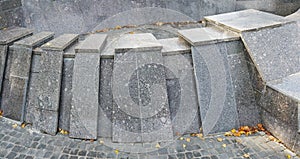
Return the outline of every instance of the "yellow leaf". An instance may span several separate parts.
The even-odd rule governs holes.
[[[186,145],[184,144],[181,146],[184,148],[186,148]]]
[[[217,138],[217,141],[222,142],[224,140],[221,138]]]
[[[222,145],[225,149],[227,145],[225,144]]]
[[[100,144],[104,144],[104,141],[100,140],[99,142]]]
[[[245,158],[250,158],[250,157],[249,153],[247,153],[242,156]]]
[[[180,137],[180,140],[184,140],[184,138],[182,137]]]
[[[160,144],[158,142],[155,147],[158,148],[160,148]]]
[[[135,34],[135,32],[131,31],[133,32],[129,32],[129,34]]]
[[[0,115],[2,118],[3,114],[3,110],[0,110]]]
[[[190,138],[186,138],[186,141],[189,142],[192,140]]]
[[[228,136],[232,136],[232,133],[231,132],[227,132],[223,135]]]
[[[119,154],[119,150],[117,149],[114,151],[117,156]]]
[[[115,29],[119,30],[119,29],[123,28],[122,27],[118,25],[118,26],[115,27]]]
[[[17,124],[13,124],[12,126],[13,128],[17,128],[18,125]]]
[[[165,23],[161,22],[157,22],[156,24],[157,26],[161,26]]]
[[[232,133],[236,133],[236,129],[232,129],[231,131]]]
[[[25,128],[26,126],[25,122],[24,124],[23,122],[21,125],[21,128]]]
[[[291,159],[291,155],[287,154],[289,155],[286,155],[286,157],[287,159]]]

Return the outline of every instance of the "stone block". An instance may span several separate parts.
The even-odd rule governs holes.
[[[41,56],[39,55],[35,55],[35,53],[32,57],[31,72],[34,73],[39,73],[40,71],[40,66],[41,68],[40,64]]]
[[[5,69],[4,71],[5,67],[6,63],[5,64],[6,60],[7,54],[8,49],[6,45],[0,45],[0,89],[1,87],[2,89],[2,84],[4,79],[5,73]],[[0,90],[1,93],[1,89]]]
[[[28,48],[23,46],[19,46],[13,45],[14,46],[10,46],[10,53],[12,57],[10,60],[10,76],[19,76],[24,78],[28,78],[30,71],[32,55],[32,48]]]
[[[27,83],[28,79],[21,78],[19,77],[11,76],[10,79],[10,92],[7,105],[3,105],[2,108],[5,113],[4,116],[15,120],[22,121],[23,119],[21,118],[23,113],[24,113],[23,110],[25,109],[25,91],[27,87]],[[24,109],[21,108],[23,108],[24,106]]]
[[[203,28],[198,28],[183,30],[179,30],[178,32],[180,36],[191,44],[191,45],[196,46],[206,44],[210,44],[224,41],[228,41],[237,40],[240,38],[239,35],[233,32],[227,30],[221,29],[217,27],[207,27]]]
[[[47,134],[54,135],[57,133],[58,115],[57,111],[55,111],[47,110],[43,109],[34,108],[30,110],[33,112],[31,112],[33,116],[32,119],[34,119],[33,127],[42,132]]]
[[[162,48],[162,46],[157,40],[151,33],[142,33],[140,34],[126,34],[120,37],[118,41],[117,45],[115,48],[115,52],[118,53],[123,53],[133,49],[135,51],[145,51],[154,50],[152,51],[161,50]]]
[[[158,40],[160,44],[161,43],[163,45],[162,54],[166,56],[169,55],[188,53],[190,53],[190,47],[183,39],[179,38],[171,38],[167,39],[162,39]]]
[[[74,59],[72,58],[64,58],[63,70],[62,75],[61,94],[60,107],[59,112],[60,110],[59,121],[59,128],[69,131],[70,123],[70,119],[72,100],[72,81],[73,75]]]
[[[75,52],[78,53],[100,53],[100,52],[103,48],[106,42],[107,36],[106,34],[94,34],[90,35],[81,43],[75,48]]]
[[[40,71],[41,73],[44,72],[60,73],[63,63],[63,52],[61,51],[46,51],[42,52],[40,60]]]
[[[147,51],[138,49],[134,49],[127,53],[119,54],[115,56],[113,76],[113,95],[114,99],[113,116],[113,141],[138,142],[148,141],[156,142],[168,140],[173,140],[173,133],[167,94],[165,74],[165,68],[163,64],[163,59],[160,51]],[[132,125],[130,122],[125,122],[128,120],[133,120],[137,123]],[[123,136],[118,133],[123,132]]]
[[[68,47],[74,42],[78,40],[79,35],[77,34],[64,34],[52,40],[41,46],[42,49],[45,50],[51,50],[62,51],[66,49]]]
[[[35,111],[37,107],[38,109],[38,101],[39,91],[38,93],[39,87],[39,80],[42,80],[40,79],[39,78],[39,73],[31,73],[30,76],[29,80],[28,89],[26,105],[27,106],[25,112],[25,120],[27,123],[31,123],[31,124],[35,122]]]
[[[99,99],[99,82],[100,74],[99,76],[100,70],[99,71],[100,63],[100,53],[91,53],[87,54],[83,53],[78,53],[75,58],[74,65],[74,71],[72,85],[72,102],[70,124],[70,132],[69,136],[73,138],[93,139],[97,139],[97,130]]]
[[[112,82],[113,66],[114,60],[112,59],[101,59],[101,62],[100,67],[101,65],[100,74],[100,84],[99,88],[100,92],[99,102],[98,121],[98,136],[101,137],[112,137],[112,121],[113,103],[112,86]]]
[[[0,45],[5,45],[22,38],[32,34],[33,32],[33,30],[25,28],[17,27],[12,27],[10,28],[9,28],[5,30],[1,30],[0,33]]]
[[[200,113],[203,131],[204,135],[212,133],[228,131],[239,126],[238,114],[236,106],[233,86],[227,56],[227,51],[223,42],[218,44],[213,44],[200,46],[196,47],[192,47],[192,52],[194,67],[196,82],[196,86],[198,94],[198,100],[200,107]]]
[[[25,38],[21,40],[14,43],[14,45],[19,45],[32,48],[37,47],[52,39],[54,35],[54,33],[52,32],[42,32],[35,34],[27,38]]]
[[[259,29],[273,26],[277,26],[285,23],[289,21],[284,19],[284,17],[283,17],[269,13],[264,12],[252,9],[248,9],[248,10],[239,11],[235,12],[227,13],[205,17],[205,20],[211,23],[213,23],[220,26],[225,27],[231,30],[239,32],[246,31],[255,30]]]
[[[197,95],[192,62],[191,54],[183,54],[185,55],[180,55],[164,56],[164,63],[166,74],[167,83],[168,97],[170,112],[173,128],[174,136],[177,133],[183,134],[188,133],[194,133],[199,132],[201,123],[200,120],[199,107]]]
[[[296,23],[289,23],[279,27],[262,29],[257,31],[243,32],[242,35],[242,39],[247,49],[249,54],[257,68],[263,80],[266,82],[282,78],[300,71],[299,59],[299,53],[298,51],[300,48],[298,37],[298,27]]]

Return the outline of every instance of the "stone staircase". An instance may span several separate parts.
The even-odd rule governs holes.
[[[201,126],[205,136],[212,133],[223,132],[244,125],[252,126],[262,122],[269,128],[271,132],[280,137],[280,131],[287,128],[291,131],[290,136],[295,136],[297,140],[293,141],[282,137],[282,141],[299,146],[298,123],[299,99],[299,54],[298,27],[296,23],[285,18],[267,13],[254,10],[246,10],[237,12],[205,17],[206,27],[179,30],[177,38],[159,39],[149,33],[128,33],[116,38],[116,46],[109,43],[110,33],[100,34],[92,34],[84,37],[74,34],[66,34],[53,38],[54,34],[50,32],[44,32],[33,34],[32,30],[24,28],[11,28],[0,32],[1,71],[0,75],[2,96],[1,101],[1,107],[6,117],[23,122],[32,123],[35,128],[48,134],[55,135],[59,128],[69,131],[70,138],[91,139],[102,137],[112,138],[112,141],[125,143],[136,142],[148,142],[171,141],[178,134],[198,132]],[[287,101],[284,106],[278,101],[271,104],[267,101],[275,101],[279,96],[284,96]],[[274,130],[270,123],[278,121],[281,125],[279,129]],[[273,91],[278,94],[266,96],[266,92]]]

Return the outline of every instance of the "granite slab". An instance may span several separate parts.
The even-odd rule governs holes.
[[[91,35],[90,35],[81,43],[75,48],[75,52],[78,53],[100,53],[104,46],[106,42],[107,36],[106,34],[93,34]]]
[[[114,60],[112,59],[105,59],[101,58],[100,68],[100,84],[99,89],[100,91],[98,116],[98,136],[101,137],[112,137],[112,119],[113,105],[112,84],[113,66]]]
[[[263,80],[267,82],[274,80],[283,78],[289,75],[296,73],[300,71],[299,58],[300,54],[299,53],[300,47],[298,33],[298,27],[296,23],[290,23],[278,27],[272,28],[268,28],[255,31],[243,32],[242,35],[242,39],[246,48],[258,71]]]
[[[289,21],[285,19],[286,18],[277,15],[252,9],[247,9],[249,10],[244,10],[235,12],[220,14],[219,15],[207,16],[204,19],[207,21],[215,24],[229,29],[238,32],[240,32],[254,30],[273,26],[272,27],[280,25],[285,23]]]
[[[233,32],[227,30],[221,29],[217,27],[206,27],[202,28],[196,28],[184,30],[179,30],[178,32],[180,36],[191,44],[191,45],[195,46],[207,44],[222,42],[223,41],[228,41],[237,40],[241,37],[239,35]]]
[[[72,83],[72,101],[70,121],[70,132],[69,136],[73,138],[92,139],[96,139],[97,137],[98,112],[99,100],[99,82],[100,77],[99,72],[100,74],[99,66],[100,68],[100,53],[77,53],[75,58],[74,65],[74,71]]]
[[[227,56],[227,52],[226,47],[223,42],[222,43],[214,44],[200,46],[196,47],[192,47],[192,55],[193,59],[195,76],[196,80],[196,85],[198,96],[198,100],[200,108],[200,114],[204,136],[212,133],[229,131],[233,128],[237,128],[239,125],[238,114],[235,99],[230,71]]]
[[[62,73],[61,92],[61,96],[59,114],[59,128],[69,131],[70,125],[70,119],[72,100],[72,80],[73,76],[74,60],[73,58],[64,58],[63,69]]]
[[[45,50],[51,50],[62,51],[66,49],[68,47],[74,42],[78,40],[79,36],[78,34],[64,34],[52,40],[41,46],[42,49]]]
[[[163,48],[162,50],[162,54],[163,56],[174,55],[179,54],[190,53],[191,49],[190,47],[183,39],[179,38],[171,38],[167,39],[162,39],[158,40],[161,45],[162,43]]]
[[[2,92],[2,85],[4,78],[5,74],[5,70],[6,60],[7,55],[8,47],[7,45],[0,45],[0,92]]]
[[[26,36],[31,35],[33,32],[33,30],[25,28],[17,27],[13,27],[9,28],[5,30],[1,30],[0,33],[0,45],[5,45],[22,38]]]
[[[153,51],[162,49],[162,46],[154,36],[150,33],[142,33],[138,34],[125,34],[120,37],[115,48],[115,53],[124,52],[126,52],[133,49],[136,51],[146,51],[153,50]]]
[[[11,56],[12,56],[10,63],[10,76],[19,76],[23,78],[28,78],[30,72],[32,53],[32,48],[21,46],[14,45],[9,47]]]
[[[277,91],[299,102],[300,102],[300,73],[296,73],[278,80],[274,80],[274,81],[267,82],[267,86],[268,86]]]
[[[27,106],[25,112],[25,121],[32,124],[36,121],[35,114],[36,110],[38,107],[38,101],[39,91],[38,93],[39,87],[39,73],[31,73],[30,76],[28,85],[28,89],[26,105]]]
[[[35,34],[31,36],[18,41],[13,44],[15,45],[19,45],[29,47],[31,48],[36,47],[43,44],[48,41],[52,39],[54,35],[54,33],[52,32],[42,32]]]

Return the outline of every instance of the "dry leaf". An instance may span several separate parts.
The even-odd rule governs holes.
[[[165,23],[161,22],[157,22],[156,24],[157,26],[161,26]]]
[[[0,117],[4,116],[3,115],[3,110],[0,110]]]
[[[192,140],[190,138],[186,138],[186,141],[189,142]]]
[[[17,124],[13,124],[12,126],[13,128],[17,128],[18,125]]]
[[[186,148],[186,145],[184,144],[181,146],[184,148]]]
[[[245,158],[250,158],[250,157],[249,153],[247,153],[242,156]]]
[[[221,138],[217,138],[217,141],[222,142],[224,140]]]
[[[226,148],[227,145],[225,144],[223,144],[222,147]]]
[[[228,136],[232,136],[232,133],[230,132],[225,132],[225,134],[223,135]]]
[[[118,26],[115,27],[115,29],[119,30],[119,29],[123,28],[122,27],[118,25]]]
[[[114,151],[117,156],[119,154],[119,150],[117,149]]]
[[[232,129],[231,131],[232,133],[236,133],[236,129]]]
[[[291,159],[291,155],[287,154],[286,157],[287,159]]]
[[[100,144],[104,144],[104,141],[100,140],[99,142]]]
[[[160,148],[160,144],[158,142],[155,147],[158,148]]]
[[[178,138],[181,140],[184,140],[184,138],[182,137]]]
[[[129,32],[129,34],[135,34],[135,32],[131,31],[133,32]]]
[[[23,122],[21,125],[21,128],[25,128],[26,126],[25,122],[24,124]]]

